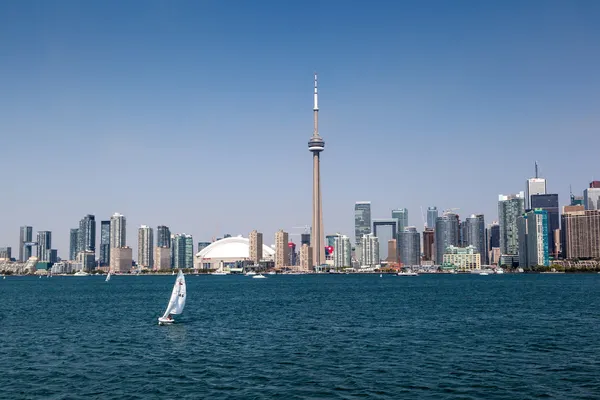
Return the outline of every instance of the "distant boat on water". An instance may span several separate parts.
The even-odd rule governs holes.
[[[82,270],[77,272],[73,275],[76,276],[88,276],[90,275],[86,272]]]
[[[252,276],[252,278],[257,279],[266,279],[266,277],[264,275],[260,274],[256,275],[256,274]]]
[[[111,273],[110,270],[105,280],[105,282],[109,282],[111,278]]]

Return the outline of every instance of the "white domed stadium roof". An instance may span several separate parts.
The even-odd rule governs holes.
[[[230,237],[222,239],[212,243],[208,246],[196,254],[196,257],[206,259],[217,259],[221,258],[232,259],[246,259],[250,257],[249,245],[250,245],[249,239],[241,236],[236,237]],[[274,256],[275,252],[273,249],[263,244],[263,258],[268,258]]]

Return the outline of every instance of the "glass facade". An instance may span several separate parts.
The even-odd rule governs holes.
[[[438,217],[438,212],[437,207],[433,206],[434,207],[428,207],[427,214],[427,228],[434,229],[435,229],[436,221]]]
[[[100,247],[99,262],[100,266],[108,266],[110,262],[110,221],[106,220],[101,222],[100,243]]]
[[[33,235],[33,228],[30,226],[22,226],[20,228],[19,251],[19,261],[23,262],[28,260],[32,256],[32,251],[31,246],[25,244],[32,242],[33,238],[32,233]]]
[[[466,229],[464,247],[469,246],[475,247],[480,255],[480,260],[481,264],[487,264],[487,252],[485,236],[485,226],[484,215],[478,214],[467,218],[464,224]]]
[[[447,247],[452,246],[458,247],[460,238],[459,223],[459,217],[457,214],[449,212],[440,217],[437,217],[435,229],[435,238],[434,242],[436,250],[436,261],[439,265],[442,261],[445,252]]]
[[[79,223],[79,245],[78,247],[79,251],[95,252],[96,234],[96,228],[95,219],[94,215],[86,215]]]
[[[74,228],[70,230],[70,241],[69,256],[69,260],[75,260],[77,259],[77,255],[79,251],[79,230],[78,228]]]
[[[158,226],[157,229],[157,247],[171,247],[171,233],[169,227],[165,226]]]
[[[406,227],[403,232],[399,233],[399,242],[400,262],[405,266],[416,266],[420,265],[420,256],[421,252],[420,243],[420,235],[415,227]]]
[[[548,231],[547,238],[550,254],[552,255],[556,253],[554,232],[560,228],[559,203],[558,194],[540,194],[531,196],[531,209],[541,209],[546,210],[548,222]]]
[[[404,231],[405,228],[408,227],[408,210],[405,208],[401,208],[403,209],[398,209],[392,210],[392,218],[397,219],[398,223],[397,228],[397,232],[398,234]]]
[[[359,244],[363,235],[367,235],[371,233],[371,202],[357,202],[355,205],[355,242]]]
[[[524,213],[524,196],[522,191],[518,194],[514,195],[499,195],[498,211],[500,230],[500,246],[501,254],[508,254],[517,255],[519,250],[517,219]]]

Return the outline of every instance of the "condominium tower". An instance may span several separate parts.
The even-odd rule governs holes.
[[[150,226],[142,225],[138,230],[138,258],[137,262],[140,267],[152,268],[154,264],[153,260],[154,254],[154,243],[153,230]]]
[[[360,244],[363,236],[371,233],[371,201],[361,201],[355,203],[354,213],[355,215],[355,243]]]

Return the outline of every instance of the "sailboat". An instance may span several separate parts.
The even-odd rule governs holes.
[[[266,277],[264,275],[260,274],[256,274],[252,276],[252,278],[257,279],[265,279]]]
[[[111,278],[111,273],[110,270],[105,280],[105,282],[109,282]]]
[[[174,321],[172,315],[182,314],[185,305],[186,297],[186,286],[184,274],[179,270],[168,305],[163,316],[158,318],[159,325],[163,325],[172,324]]]

